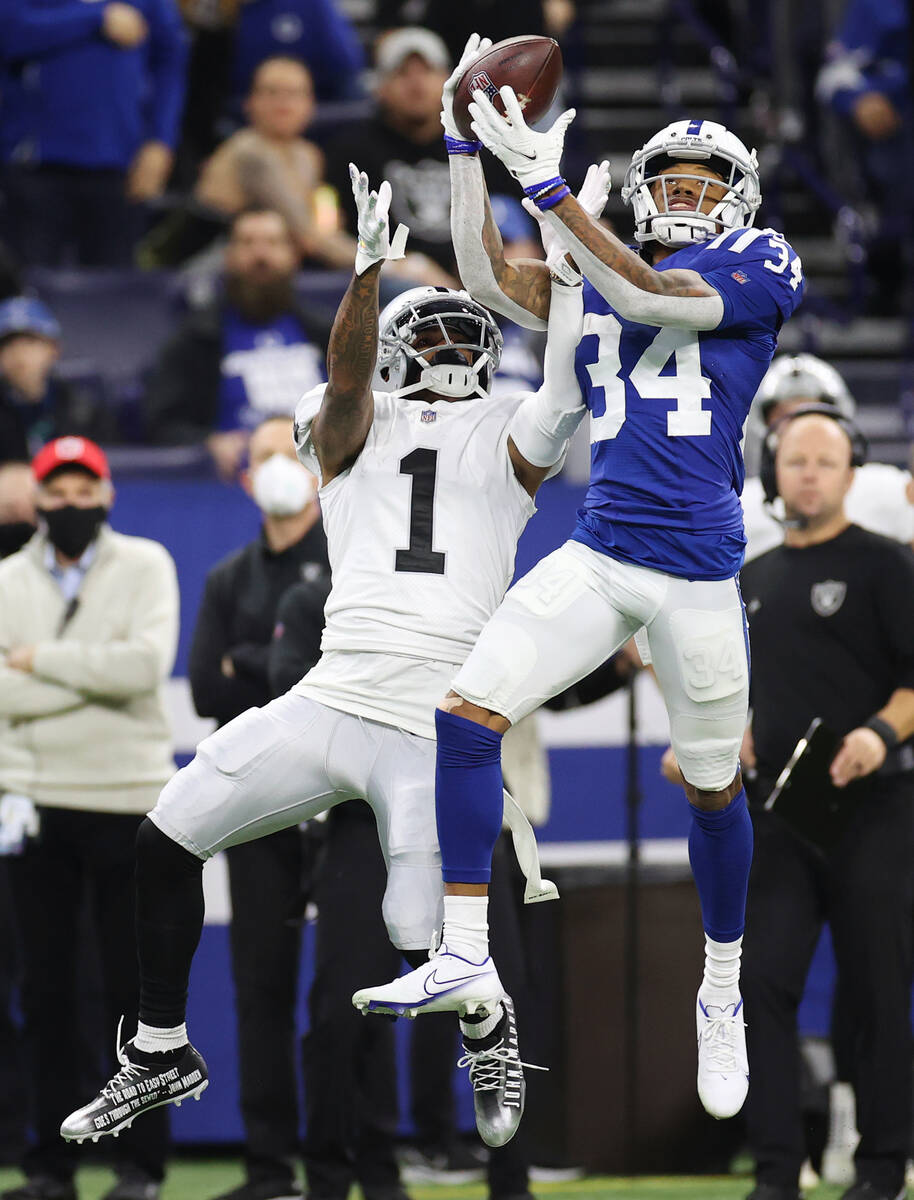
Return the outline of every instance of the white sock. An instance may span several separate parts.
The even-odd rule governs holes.
[[[703,979],[699,993],[699,998],[704,1005],[726,1006],[737,1001],[739,997],[739,984],[742,937],[730,942],[717,942],[706,936],[705,945],[705,963]]]
[[[132,1042],[136,1049],[146,1053],[161,1053],[179,1049],[188,1044],[188,1040],[185,1023],[173,1028],[164,1028],[152,1027],[139,1022],[137,1033]]]
[[[459,1023],[460,1029],[465,1039],[480,1039],[486,1037],[494,1031],[504,1015],[504,1009],[500,1000],[495,1008],[490,1014],[480,1021],[472,1022],[460,1019]]]
[[[444,920],[442,943],[451,952],[476,964],[482,963],[489,956],[487,911],[488,896],[445,895],[444,899]]]

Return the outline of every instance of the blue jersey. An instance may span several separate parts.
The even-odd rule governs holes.
[[[696,271],[720,293],[725,313],[716,330],[701,332],[633,323],[621,317],[585,279],[583,334],[576,353],[576,373],[591,416],[591,482],[572,537],[600,552],[684,578],[729,579],[740,569],[745,544],[739,498],[745,477],[740,442],[751,402],[775,352],[778,329],[800,302],[804,288],[800,259],[782,236],[767,228],[726,231],[712,241],[680,249],[659,262],[657,270],[686,269]]]

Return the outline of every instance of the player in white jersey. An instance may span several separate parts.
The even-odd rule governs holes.
[[[299,823],[351,798],[365,798],[374,810],[389,877],[382,911],[392,941],[415,964],[426,959],[441,918],[442,890],[434,804],[434,708],[511,581],[517,539],[534,509],[533,494],[562,459],[563,445],[545,462],[521,454],[514,435],[542,421],[564,420],[566,441],[584,412],[581,397],[567,384],[582,319],[581,290],[556,284],[541,390],[493,399],[488,391],[500,358],[501,334],[489,312],[463,292],[419,287],[397,298],[378,315],[379,271],[385,259],[401,255],[406,230],[388,237],[389,184],[370,193],[367,177],[352,167],[353,189],[359,214],[359,248],[353,279],[337,313],[328,350],[328,383],[303,397],[296,414],[295,435],[299,457],[318,477],[333,578],[320,661],[296,687],[262,709],[250,709],[200,743],[195,759],[169,782],[140,832],[137,845],[138,925],[141,995],[137,1035],[117,1050],[121,1069],[90,1104],[66,1117],[60,1134],[75,1141],[116,1133],[148,1108],[198,1095],[208,1085],[204,1060],[189,1043],[184,1022],[189,971],[203,922],[202,863],[218,851]],[[523,1108],[523,1076],[510,997],[504,996],[497,1026],[468,1012],[462,1026],[479,1130],[488,1145],[501,1145],[514,1135]],[[531,830],[520,823],[514,840],[528,876],[527,898],[548,898],[555,890],[539,876]],[[376,367],[388,391],[371,389]],[[508,821],[524,822],[515,806]]]
[[[747,442],[760,443],[778,421],[800,406],[816,403],[832,405],[844,418],[853,419],[857,407],[841,375],[829,364],[807,352],[795,356],[781,355],[774,359],[760,386],[747,423]],[[845,501],[848,520],[866,529],[906,543],[914,543],[914,483],[909,472],[889,464],[867,462],[856,469],[853,483]],[[781,500],[766,502],[761,478],[756,475],[746,479],[741,498],[746,539],[745,561],[748,562],[780,544],[784,537],[784,514]]]

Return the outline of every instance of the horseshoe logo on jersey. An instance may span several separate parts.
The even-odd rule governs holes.
[[[847,587],[846,582],[829,580],[813,585],[810,593],[812,606],[816,614],[824,618],[834,615],[841,608],[846,595]]]

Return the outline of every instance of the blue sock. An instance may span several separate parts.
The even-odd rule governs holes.
[[[692,820],[689,838],[689,856],[693,875],[699,895],[704,928],[707,936],[718,942],[734,941],[742,936],[744,928],[747,890],[753,851],[753,829],[747,806],[745,790],[741,789],[725,809],[707,812],[689,804]]]
[[[503,787],[501,765],[502,735],[466,718],[438,709],[435,713],[437,736],[436,795],[437,830],[442,858],[442,876],[446,883],[489,883],[492,853],[502,827],[503,815]]]

